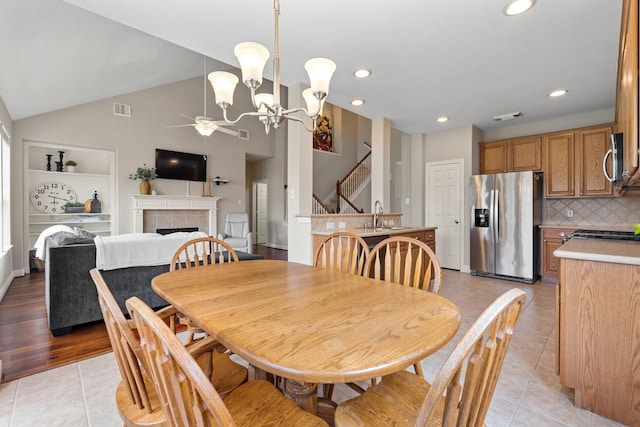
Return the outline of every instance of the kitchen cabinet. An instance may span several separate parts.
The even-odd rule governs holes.
[[[613,196],[613,189],[611,184],[604,175],[602,164],[605,155],[610,146],[610,141],[613,125],[607,124],[591,127],[571,130],[550,134],[544,136],[545,167],[545,198],[599,197],[608,197]],[[609,171],[611,166],[609,162]]]
[[[618,65],[616,111],[616,132],[623,132],[624,146],[624,153],[623,157],[624,173],[628,178],[625,185],[640,185],[640,170],[638,162],[638,144],[639,83],[638,74],[639,67],[638,36],[638,0],[624,0],[623,5]]]
[[[563,254],[560,266],[560,280],[557,289],[557,313],[556,362],[561,384],[575,389],[575,405],[627,425],[640,425],[640,351],[640,329],[640,293],[637,288],[640,277],[640,265],[584,259],[565,258]],[[633,257],[637,253],[635,241],[631,243],[607,242],[573,242],[573,238],[562,251],[568,253],[572,244],[585,245],[590,251],[599,247],[622,246],[611,252]],[[604,256],[604,251],[599,259],[611,259]]]
[[[542,170],[542,138],[539,136],[529,136],[508,140],[480,143],[480,173],[485,174],[524,171],[538,171]]]
[[[542,242],[541,246],[542,250],[541,269],[541,281],[547,283],[557,283],[560,264],[560,260],[552,253],[563,244],[563,240],[565,236],[570,234],[576,230],[574,229],[562,228],[543,228],[541,235]]]

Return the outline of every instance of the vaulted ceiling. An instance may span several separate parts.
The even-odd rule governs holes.
[[[393,3],[379,0],[281,0],[280,45],[283,85],[307,81],[303,63],[311,57],[322,56],[333,59],[337,65],[327,101],[370,118],[388,117],[393,127],[408,133],[424,133],[473,124],[485,130],[517,122],[495,122],[491,117],[517,111],[523,113],[517,124],[614,107],[622,0],[538,0],[533,8],[520,16],[508,17],[501,12],[508,0],[406,0]],[[132,0],[13,0],[0,3],[0,94],[14,120],[203,74],[202,55],[209,56],[208,71],[227,69],[238,64],[232,50],[239,41],[257,41],[273,52],[273,4],[271,0],[183,0],[179,1]],[[371,78],[356,80],[351,73],[361,66],[373,71]],[[562,98],[548,98],[548,93],[561,87],[570,91]],[[358,96],[366,101],[362,107],[352,107],[350,101]],[[236,90],[236,97],[249,95],[243,85]],[[439,115],[451,118],[446,124],[435,123]],[[268,64],[264,77],[271,78],[271,68]]]

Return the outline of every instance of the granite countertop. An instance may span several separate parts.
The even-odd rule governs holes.
[[[581,238],[575,237],[554,251],[554,255],[559,258],[563,258],[592,261],[616,263],[621,264],[640,265],[640,242],[632,241]]]
[[[433,227],[426,226],[422,227],[404,226],[390,226],[392,227],[376,228],[350,228],[316,231],[312,231],[312,235],[328,235],[338,231],[344,231],[353,233],[362,237],[367,237],[408,233],[424,231],[434,230],[438,227]]]
[[[580,225],[572,224],[566,223],[568,224],[543,224],[539,225],[539,229],[562,229],[585,230],[599,230],[622,231],[634,231],[634,227],[633,224],[625,225],[608,225],[604,224],[598,225]]]

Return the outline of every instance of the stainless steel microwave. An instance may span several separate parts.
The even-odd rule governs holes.
[[[624,153],[623,146],[623,133],[615,133],[611,135],[611,147],[604,156],[603,163],[603,169],[605,177],[612,183],[623,182],[623,157]],[[607,162],[610,155],[612,159],[612,170],[610,176],[607,170]]]

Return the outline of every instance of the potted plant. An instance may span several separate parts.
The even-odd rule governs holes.
[[[85,210],[85,205],[84,203],[76,202],[68,202],[63,206],[65,214],[66,213],[83,213]]]
[[[75,172],[76,167],[78,163],[72,160],[68,160],[65,164],[66,170],[68,172]]]
[[[129,175],[129,179],[134,180],[141,179],[140,188],[140,194],[146,195],[151,194],[151,188],[150,181],[156,178],[157,176],[155,168],[150,168],[143,164],[143,167],[138,167],[135,173]]]

